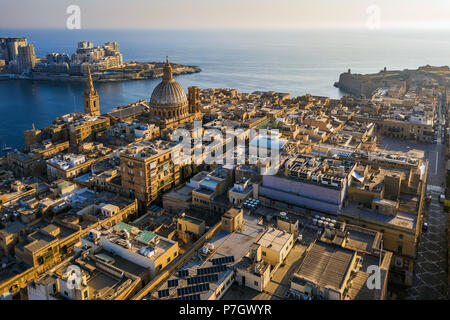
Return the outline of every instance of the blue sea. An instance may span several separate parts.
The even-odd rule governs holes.
[[[70,54],[75,52],[78,41],[85,40],[93,41],[97,45],[110,41],[118,41],[125,61],[163,61],[168,54],[170,60],[177,63],[198,66],[202,69],[202,73],[178,76],[177,80],[186,88],[191,85],[207,88],[236,88],[244,92],[252,92],[258,90],[271,90],[289,93],[294,96],[309,94],[339,98],[344,94],[333,86],[340,73],[352,69],[353,73],[377,72],[385,67],[389,69],[414,69],[422,65],[450,65],[450,32],[340,30],[130,30],[0,30],[0,37],[23,36],[35,47],[37,56],[44,56],[50,52],[64,52]],[[47,125],[57,116],[76,111],[82,111],[82,94],[85,84],[78,84],[17,80],[13,81],[0,81],[0,146],[6,144],[15,148],[24,147],[23,131],[31,128],[33,122],[38,129]],[[101,83],[95,84],[100,96],[101,111],[106,112],[115,107],[143,99],[149,99],[151,92],[160,80],[146,80],[115,83]]]

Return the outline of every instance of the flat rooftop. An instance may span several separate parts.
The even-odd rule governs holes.
[[[416,227],[417,220],[417,216],[415,215],[399,211],[398,210],[396,216],[385,214],[380,213],[364,207],[360,207],[355,203],[349,203],[349,205],[342,210],[338,215],[349,215],[356,218],[364,220],[373,221],[377,222],[381,224],[386,224],[414,231]]]
[[[296,274],[297,277],[311,282],[321,287],[329,287],[339,291],[342,287],[346,276],[349,271],[353,257],[357,253],[354,251],[319,241],[317,241],[308,248],[306,255]]]
[[[192,191],[195,189],[189,186],[185,185],[184,186],[178,189],[170,191],[162,196],[165,198],[172,198],[181,201],[187,202],[191,200],[192,196]]]
[[[346,245],[353,247],[351,248],[356,248],[360,251],[371,252],[374,244],[376,240],[376,234],[372,234],[353,229],[347,229],[348,232],[346,238]]]
[[[292,235],[292,234],[283,230],[276,229],[274,228],[269,228],[271,229],[267,230],[257,243],[263,247],[266,248],[270,248],[270,249],[275,251],[280,252],[287,242],[291,239]]]

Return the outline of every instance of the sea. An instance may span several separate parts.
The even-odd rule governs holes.
[[[164,61],[166,54],[172,62],[201,67],[202,73],[176,76],[176,80],[186,89],[193,84],[202,88],[236,88],[242,92],[265,91],[287,92],[294,96],[307,94],[340,98],[345,94],[333,86],[341,73],[351,69],[353,73],[375,73],[386,67],[391,70],[413,69],[426,64],[439,66],[450,65],[450,31],[386,30],[341,29],[337,30],[102,30],[55,30],[35,29],[8,30],[2,29],[0,37],[26,37],[35,47],[37,56],[44,56],[51,52],[74,54],[78,42],[84,40],[93,41],[95,46],[110,41],[117,41],[125,61]],[[23,132],[32,128],[32,123],[37,128],[46,127],[57,116],[83,110],[82,95],[85,88],[84,83],[73,83],[20,80],[0,80],[0,152],[4,145],[17,149],[24,148]],[[105,113],[117,106],[129,104],[140,99],[149,99],[153,89],[161,80],[155,79],[108,83],[96,83],[95,87],[99,91],[101,112]]]

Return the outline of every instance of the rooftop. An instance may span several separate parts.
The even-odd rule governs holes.
[[[351,215],[355,218],[368,220],[369,221],[373,221],[384,224],[388,224],[394,226],[414,231],[416,226],[417,220],[417,216],[413,214],[397,211],[397,215],[391,215],[380,213],[365,207],[360,206],[355,203],[349,203],[339,214]]]
[[[243,228],[238,232],[231,233],[221,230],[215,234],[208,244],[210,247],[214,248],[212,253],[205,257],[200,255],[192,255],[178,270],[178,271],[174,274],[156,290],[150,294],[151,299],[158,299],[162,298],[175,299],[179,298],[188,299],[183,295],[179,294],[178,289],[191,286],[191,280],[188,280],[203,273],[197,270],[217,266],[213,264],[212,260],[220,258],[233,257],[234,261],[223,264],[224,268],[219,271],[211,273],[214,276],[206,281],[207,286],[200,293],[200,300],[206,300],[214,293],[218,285],[229,275],[232,270],[232,266],[236,265],[248,251],[253,243],[264,233],[264,227],[259,224],[259,219],[245,215],[245,220]],[[158,291],[168,290],[167,295],[160,297]],[[179,272],[184,270],[188,275],[181,276]],[[176,286],[168,286],[169,283],[176,283]]]
[[[264,234],[258,241],[257,243],[263,247],[265,248],[269,248],[272,250],[279,252],[291,238],[292,234],[287,232],[283,230],[279,230],[274,228],[269,228]]]
[[[357,252],[334,245],[318,241],[317,241],[308,248],[306,255],[296,274],[297,277],[311,282],[321,287],[328,287],[338,291],[340,291],[344,283],[344,281],[350,269],[352,260],[356,253]],[[300,281],[295,277],[293,281]]]

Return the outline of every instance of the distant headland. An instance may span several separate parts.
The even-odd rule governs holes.
[[[414,70],[407,69],[401,70],[388,70],[386,67],[378,73],[370,74],[353,74],[350,69],[346,72],[340,74],[339,81],[335,82],[334,86],[347,93],[357,96],[362,96],[369,97],[378,87],[385,87],[394,82],[400,83],[409,80],[415,83],[421,83],[422,86],[431,85],[430,81],[448,87],[450,74],[450,68],[447,66],[434,66],[426,65]]]

